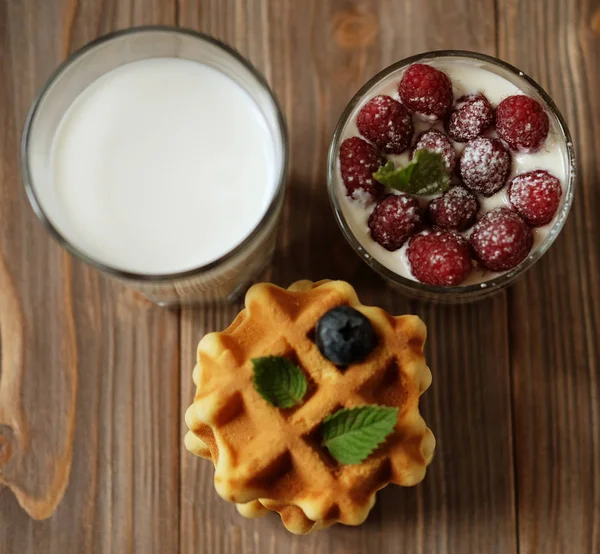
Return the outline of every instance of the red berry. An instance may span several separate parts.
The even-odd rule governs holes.
[[[374,144],[383,152],[398,154],[406,150],[410,144],[414,131],[414,124],[409,112],[401,103],[386,95],[379,95],[368,101],[361,109],[357,117],[357,124],[360,134]]]
[[[469,239],[477,258],[484,267],[493,271],[500,271],[512,269],[527,257],[533,243],[533,236],[531,230],[519,215],[507,208],[501,207],[492,210],[485,214],[481,220],[477,223]]]
[[[431,66],[423,64],[413,64],[405,72],[399,84],[399,92],[402,102],[411,110],[429,120],[435,121],[443,117],[451,107],[453,100],[452,84],[448,76],[441,71]]]
[[[488,100],[482,95],[478,94],[463,97],[458,100],[453,109],[448,120],[447,125],[448,133],[452,139],[458,142],[467,142],[481,135],[481,133],[492,125],[494,117],[494,111]]]
[[[533,226],[539,226],[549,223],[557,211],[562,193],[561,183],[558,179],[546,171],[542,170],[537,170],[516,176],[510,181],[508,191],[509,201],[515,209],[525,220],[529,224]]]
[[[428,204],[428,212],[430,220],[437,226],[448,229],[464,230],[471,226],[474,222],[479,208],[479,204],[475,196],[466,189],[460,186],[454,186],[447,191],[441,196],[434,199]]]
[[[549,130],[549,118],[542,106],[535,100],[524,95],[515,95],[505,99],[498,105],[496,113],[496,127],[499,137],[504,140],[512,151],[533,152],[539,150],[547,137]]]
[[[371,201],[383,194],[384,186],[373,178],[373,174],[384,163],[384,159],[372,145],[358,137],[352,137],[343,141],[340,148],[340,168],[347,195],[356,200]]]
[[[389,251],[398,250],[404,243],[422,224],[422,213],[419,203],[415,198],[402,194],[392,194],[381,199],[375,207],[368,220],[371,237],[378,243]]]
[[[432,285],[441,286],[454,286],[463,282],[468,276],[472,270],[471,252],[467,241],[459,235],[446,231],[430,232],[426,231],[411,238],[408,244],[407,253],[408,260],[413,274],[419,281]]]
[[[456,164],[456,153],[448,138],[442,132],[432,129],[422,133],[417,139],[417,141],[412,150],[410,158],[412,159],[417,150],[426,149],[432,152],[441,154],[450,172],[454,171]]]
[[[460,159],[460,174],[465,186],[475,193],[479,193],[487,197],[491,196],[503,187],[510,171],[511,163],[510,155],[499,139],[479,137],[467,143]]]

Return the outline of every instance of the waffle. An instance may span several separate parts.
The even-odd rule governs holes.
[[[270,511],[278,512],[286,528],[293,533],[303,534],[338,523],[357,526],[364,521],[375,502],[376,492],[390,483],[406,486],[415,485],[424,478],[426,467],[433,455],[435,440],[418,411],[418,398],[431,384],[431,374],[422,354],[427,328],[417,316],[392,317],[380,308],[362,306],[352,286],[342,281],[298,281],[287,290],[265,283],[254,285],[246,294],[245,307],[225,331],[207,334],[198,345],[198,362],[192,374],[197,390],[193,404],[186,412],[186,422],[190,430],[185,439],[187,449],[199,456],[212,460],[215,466],[214,485],[220,497],[237,504],[238,512],[247,517],[258,517]],[[325,417],[343,407],[352,407],[367,404],[399,406],[398,424],[382,446],[359,465],[339,465],[320,443],[319,427]],[[346,304],[368,316],[379,338],[379,344],[364,361],[351,365],[343,372],[321,355],[313,339],[313,330],[320,317],[333,307]],[[281,409],[268,404],[254,389],[251,359],[268,355],[288,357],[304,370],[309,384],[303,403],[295,408]]]

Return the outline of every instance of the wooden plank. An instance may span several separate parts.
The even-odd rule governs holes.
[[[600,177],[597,155],[600,148],[600,99],[597,92],[600,87],[600,6],[594,0],[499,3],[500,55],[534,77],[552,96],[568,121],[578,156],[578,180],[573,211],[561,235],[544,259],[510,291],[511,360],[513,366],[519,544],[521,554],[573,552],[591,554],[600,551],[600,383],[598,375],[600,348],[598,341],[600,326],[600,249],[599,245]]]
[[[338,527],[306,538],[289,536],[275,516],[259,520],[245,520],[213,492],[211,464],[182,452],[181,553],[208,552],[219,554],[274,554],[278,552],[351,554],[360,552],[463,553],[516,553],[507,318],[504,295],[473,306],[437,307],[409,301],[388,290],[346,245],[333,220],[326,196],[325,177],[326,152],[337,118],[352,95],[375,72],[394,61],[419,51],[448,47],[472,49],[494,54],[494,6],[492,1],[463,0],[443,5],[435,1],[379,2],[230,0],[180,0],[180,23],[212,34],[239,48],[268,76],[282,104],[290,131],[292,161],[291,178],[275,262],[267,278],[284,286],[299,278],[343,278],[355,284],[364,302],[378,304],[394,313],[415,312],[423,317],[429,328],[428,354],[435,382],[424,398],[424,413],[438,439],[438,453],[422,486],[411,489],[390,488],[382,492],[372,517],[361,528]],[[213,307],[200,311],[184,310],[182,318],[182,415],[193,398],[192,370],[196,344],[204,333],[227,326],[239,309],[237,305],[224,308]]]
[[[34,522],[17,503],[9,488],[0,491],[0,551],[9,553],[58,552],[176,552],[178,548],[179,466],[178,416],[179,396],[179,314],[158,309],[73,260],[50,240],[28,206],[24,196],[18,166],[20,136],[28,105],[53,68],[72,50],[106,32],[134,24],[175,22],[175,3],[170,0],[55,1],[25,0],[0,3],[0,119],[0,250],[8,268],[0,280],[12,279],[16,294],[0,299],[0,307],[13,310],[2,314],[2,357],[13,351],[12,338],[23,337],[23,362],[2,365],[2,387],[10,378],[13,400],[0,406],[0,419],[13,425],[14,455],[0,469],[2,479],[14,490],[23,506],[35,517],[50,516],[68,484],[65,495],[52,518]],[[23,326],[8,325],[19,306],[23,316]]]

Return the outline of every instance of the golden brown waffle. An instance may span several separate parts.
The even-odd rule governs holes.
[[[194,402],[185,415],[190,430],[185,439],[187,450],[213,461],[215,468],[214,487],[224,499],[237,503],[239,512],[246,517],[257,517],[271,510],[279,513],[287,529],[294,533],[302,534],[340,522],[349,525],[362,524],[375,502],[375,492],[390,483],[407,486],[420,482],[433,455],[435,440],[418,411],[418,398],[431,384],[431,374],[422,354],[427,329],[417,316],[392,317],[380,308],[362,306],[352,286],[342,281],[299,281],[286,290],[265,282],[254,286],[246,294],[245,308],[225,331],[206,335],[200,342],[193,377],[197,390]],[[398,424],[382,446],[364,461],[355,465],[339,465],[320,444],[319,427],[325,417],[341,408],[377,404],[399,407]],[[379,338],[378,346],[364,361],[351,365],[343,372],[322,356],[312,337],[315,324],[329,309],[341,305],[349,305],[363,313],[371,322]],[[268,404],[254,389],[251,359],[268,355],[288,357],[305,371],[309,384],[303,404],[291,409],[281,409]]]

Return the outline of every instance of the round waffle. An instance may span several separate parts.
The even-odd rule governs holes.
[[[418,399],[431,383],[431,374],[422,353],[427,329],[417,316],[393,317],[380,308],[363,306],[351,285],[341,281],[300,281],[285,289],[266,283],[254,285],[246,294],[245,307],[225,331],[205,335],[198,347],[198,362],[192,374],[197,390],[193,404],[186,412],[186,422],[190,430],[185,439],[187,449],[199,456],[211,459],[215,467],[214,485],[220,497],[238,504],[238,512],[247,517],[257,517],[272,510],[279,513],[287,529],[294,533],[302,534],[338,523],[357,525],[364,521],[375,502],[375,493],[389,483],[410,486],[420,482],[433,455],[435,439],[419,413]],[[320,443],[319,426],[326,417],[344,407],[362,406],[367,403],[399,407],[398,420],[393,432],[379,448],[360,464],[340,465]],[[314,329],[317,322],[328,310],[339,305],[349,305],[364,314],[371,322],[379,338],[378,346],[362,361],[341,370],[322,356],[314,341]],[[252,359],[264,356],[286,356],[302,369],[308,381],[308,389],[302,404],[292,409],[280,409],[266,402],[254,388]]]

